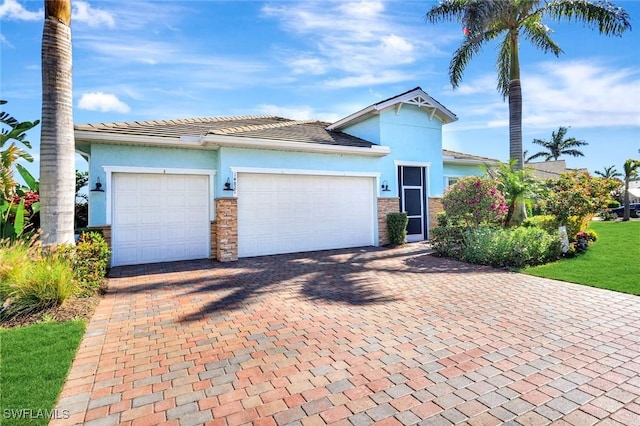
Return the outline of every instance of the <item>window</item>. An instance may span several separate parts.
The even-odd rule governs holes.
[[[445,189],[455,184],[461,178],[457,177],[445,177]]]

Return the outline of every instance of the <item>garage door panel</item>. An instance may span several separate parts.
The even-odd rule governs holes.
[[[210,247],[209,192],[209,177],[205,175],[129,174],[114,173],[112,195],[113,204],[112,243],[113,249],[112,262],[114,266],[203,258],[209,257]],[[195,208],[188,208],[190,203],[194,204]]]
[[[271,254],[373,245],[375,203],[373,178],[359,177],[329,176],[253,174],[242,173],[238,174],[238,222],[239,256],[244,257]]]

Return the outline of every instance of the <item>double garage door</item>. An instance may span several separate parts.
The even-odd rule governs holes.
[[[377,220],[373,177],[250,173],[237,173],[238,219],[238,256],[243,257],[374,245],[374,229]],[[112,180],[113,191],[112,226],[112,266],[210,258],[210,194],[209,175],[192,175],[114,173]]]
[[[375,209],[374,178],[367,177],[287,174],[278,174],[238,173],[237,184],[238,208],[238,243],[239,257],[244,257],[374,245],[374,225]]]

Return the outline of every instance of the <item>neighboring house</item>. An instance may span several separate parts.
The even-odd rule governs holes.
[[[640,203],[640,180],[631,180],[629,183],[629,202],[632,203]],[[621,193],[624,194],[624,184],[623,184],[621,189]]]
[[[525,168],[531,168],[533,171],[533,176],[539,179],[558,179],[562,173],[574,171],[581,171],[588,172],[588,169],[571,169],[567,168],[565,160],[554,160],[556,161],[534,162],[528,162],[524,164]]]
[[[443,149],[444,177],[444,189],[456,183],[460,178],[468,176],[483,176],[486,172],[488,167],[497,165],[500,160]]]
[[[240,257],[386,244],[386,214],[395,211],[407,211],[409,216],[408,241],[427,240],[430,226],[440,208],[446,173],[451,178],[479,172],[480,157],[462,158],[463,154],[442,151],[442,126],[458,119],[454,114],[418,87],[370,106],[332,124],[315,121],[299,121],[269,116],[255,116],[75,125],[76,148],[89,162],[89,226],[102,229],[112,248],[112,266],[204,258],[232,261]]]

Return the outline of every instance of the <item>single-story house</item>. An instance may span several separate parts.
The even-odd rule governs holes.
[[[374,104],[333,123],[294,120],[271,116],[249,116],[75,125],[76,150],[89,161],[89,227],[101,228],[112,249],[112,266],[205,258],[231,261],[244,257],[339,248],[383,245],[387,243],[386,216],[388,212],[407,211],[409,218],[407,241],[428,240],[430,226],[435,225],[435,214],[441,210],[441,198],[445,187],[460,176],[481,175],[486,158],[442,150],[442,126],[457,120],[457,116],[418,87]]]
[[[584,172],[588,172],[588,170],[583,168],[579,169],[573,169],[567,168],[565,160],[553,160],[555,161],[533,162],[528,162],[524,164],[525,168],[531,169],[534,177],[545,180],[548,179],[558,179],[562,173],[575,171]]]

